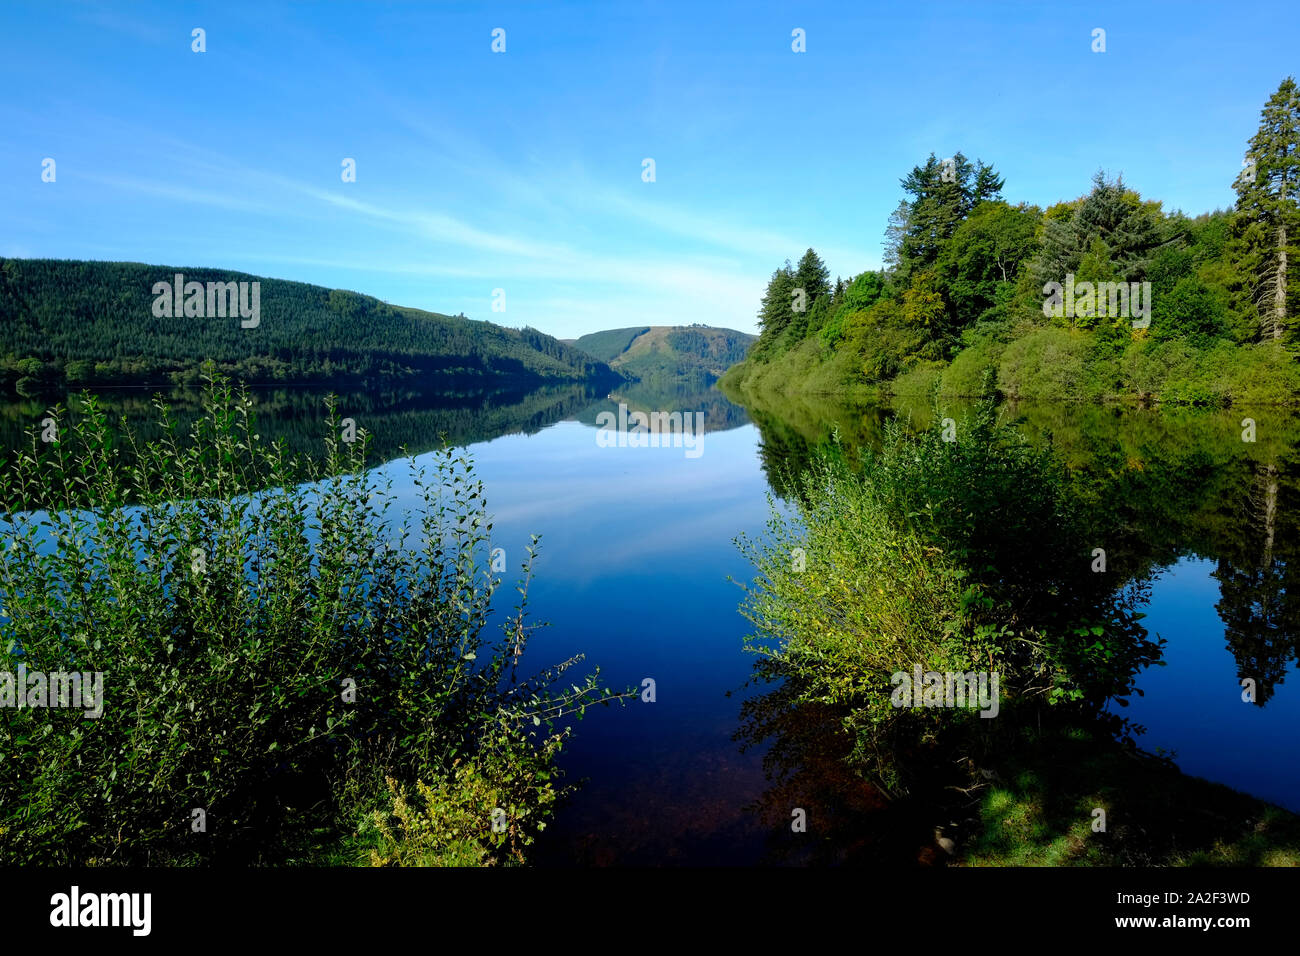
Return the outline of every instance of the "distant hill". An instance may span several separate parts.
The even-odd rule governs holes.
[[[392,305],[359,293],[217,269],[146,265],[141,263],[0,258],[0,383],[28,395],[50,386],[194,384],[203,360],[213,359],[219,368],[248,383],[336,383],[353,385],[389,381],[462,393],[574,383],[615,384],[624,379],[590,354],[533,329],[515,330],[480,321]],[[260,282],[260,310],[256,324],[238,315],[195,317],[155,316],[155,282],[173,282],[179,272],[187,283]]]
[[[707,387],[732,365],[743,359],[755,336],[734,330],[696,325],[635,327],[603,331],[582,336],[575,341],[576,347],[621,373],[644,383],[665,385],[671,382]]]
[[[606,363],[610,363],[627,350],[635,338],[650,331],[650,327],[637,327],[596,332],[585,335],[574,341],[576,347]]]

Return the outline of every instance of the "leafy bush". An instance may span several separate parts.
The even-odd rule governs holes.
[[[1276,343],[1265,342],[1250,346],[1243,347],[1231,352],[1226,344],[1220,347],[1224,357],[1222,373],[1228,384],[1228,395],[1233,403],[1248,405],[1274,403],[1282,397],[1292,405],[1300,401],[1300,361],[1294,348],[1280,348]]]
[[[951,364],[943,373],[938,392],[941,396],[962,398],[979,397],[996,384],[996,367],[1003,348],[1000,343],[985,340],[971,345],[959,352]],[[986,376],[992,377],[986,381]]]
[[[944,363],[935,361],[919,361],[908,370],[900,374],[890,383],[889,390],[891,394],[901,396],[922,396],[929,398],[934,395],[940,384],[944,371]]]
[[[1089,341],[1084,335],[1054,328],[1045,328],[1011,342],[1002,354],[997,373],[1001,390],[1010,397],[1049,400],[1079,401],[1089,397],[1087,360]]]
[[[1134,610],[1141,588],[1118,589],[1103,575],[1090,573],[1090,529],[1063,469],[1048,451],[1033,449],[985,403],[957,427],[957,441],[946,441],[940,415],[932,429],[912,439],[895,420],[887,428],[881,452],[865,453],[858,473],[837,450],[821,456],[803,476],[793,514],[774,508],[763,540],[737,539],[760,574],[747,589],[742,612],[756,627],[746,646],[769,660],[807,704],[841,708],[866,771],[897,787],[907,776],[894,757],[937,733],[983,723],[970,710],[894,708],[891,676],[920,664],[923,671],[998,672],[1005,708],[1070,705],[1096,714],[1108,700],[1133,693],[1135,671],[1158,657],[1159,645],[1148,641]]]
[[[373,842],[366,859],[371,866],[483,866],[499,862],[524,863],[526,849],[560,797],[549,768],[563,741],[558,735],[548,738],[539,752],[505,733],[467,762],[458,760],[431,784],[417,779],[413,787],[406,788],[390,777],[385,781],[391,805],[368,816],[371,831],[363,828],[360,836]]]
[[[1220,406],[1238,404],[1248,405],[1277,403],[1285,395],[1293,404],[1300,395],[1300,364],[1291,350],[1269,343],[1237,347],[1222,339],[1205,348],[1198,348],[1187,340],[1135,342],[1122,359],[1122,374],[1127,385],[1138,395],[1156,394],[1163,403]]]
[[[0,472],[6,543],[0,554],[0,672],[101,672],[105,681],[101,716],[94,720],[73,709],[0,707],[0,861],[58,863],[276,862],[302,852],[303,834],[349,826],[356,809],[338,803],[339,785],[361,767],[404,783],[444,777],[503,734],[522,741],[601,697],[592,675],[556,693],[551,687],[580,657],[529,677],[518,669],[532,627],[524,622],[533,548],[524,563],[519,602],[494,643],[485,629],[499,580],[480,568],[492,530],[471,462],[448,448],[432,456],[432,474],[412,458],[409,477],[422,506],[396,523],[390,519],[390,483],[364,471],[365,431],[351,445],[331,404],[320,462],[289,458],[282,444],[268,445],[255,430],[248,397],[217,380],[205,390],[203,414],[185,443],[161,401],[162,438],[142,445],[130,434],[116,437],[93,397],[85,396],[86,416],[70,425],[56,408],[57,441],[32,443]],[[195,808],[206,813],[206,832],[196,832]],[[122,444],[131,447],[133,465],[122,468]]]
[[[1226,330],[1226,311],[1221,301],[1205,283],[1196,277],[1189,276],[1178,280],[1169,292],[1159,299],[1151,327],[1153,338],[1160,339],[1182,337],[1203,348],[1213,345],[1215,339]]]

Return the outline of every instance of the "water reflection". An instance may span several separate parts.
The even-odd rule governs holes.
[[[848,763],[850,745],[842,725],[843,711],[832,707],[798,703],[795,686],[762,662],[756,668],[756,682],[767,686],[767,691],[742,702],[740,724],[735,736],[743,750],[758,750],[769,786],[749,809],[762,822],[765,839],[761,862],[772,865],[921,864],[936,863],[930,821],[932,817],[918,802],[892,801],[882,791],[851,770]],[[795,830],[795,813],[803,812],[806,831]]]
[[[750,423],[749,415],[745,408],[731,401],[716,389],[690,386],[656,386],[634,383],[619,388],[582,410],[576,418],[583,423],[595,427],[599,415],[604,412],[611,412],[617,415],[620,404],[625,405],[630,412],[639,411],[645,413],[660,412],[703,413],[704,432],[728,431]]]
[[[1145,625],[1167,639],[1168,667],[1143,672],[1137,683],[1149,696],[1135,699],[1125,714],[1148,728],[1138,745],[1175,753],[1182,768],[1300,810],[1300,744],[1294,731],[1300,714],[1300,692],[1282,693],[1288,681],[1300,684],[1300,582],[1294,580],[1300,565],[1300,416],[1285,409],[1215,411],[1022,404],[1005,404],[1002,410],[1034,444],[1049,444],[1069,466],[1073,484],[1096,519],[1110,572],[1120,580],[1154,582]],[[776,495],[789,499],[795,491],[788,479],[829,443],[833,430],[848,447],[877,447],[885,420],[898,416],[919,430],[937,413],[929,401],[909,399],[883,407],[852,407],[821,400],[765,400],[748,397],[750,415],[758,428],[761,464]],[[810,715],[782,713],[779,691],[746,709],[744,740],[770,740],[769,762],[789,758],[789,767],[773,777],[772,813],[793,800],[789,780],[827,778],[816,769],[833,765],[817,756],[819,734],[801,732]],[[949,402],[937,414],[961,419],[967,403]],[[1254,701],[1242,700],[1244,679],[1254,682]],[[833,793],[836,789],[820,783],[803,788],[803,792]],[[910,836],[924,841],[928,823],[918,823]],[[1256,422],[1253,437],[1242,429],[1245,416]],[[850,789],[845,806],[866,799]]]
[[[1238,664],[1238,678],[1255,682],[1255,704],[1261,708],[1271,699],[1300,653],[1300,581],[1295,580],[1297,574],[1295,506],[1286,499],[1281,475],[1276,464],[1256,465],[1254,480],[1239,502],[1238,522],[1240,534],[1228,540],[1218,552],[1213,577],[1218,581],[1220,598],[1215,608],[1225,625],[1226,641]]]
[[[292,453],[320,457],[328,396],[336,393],[339,418],[350,418],[370,435],[369,460],[377,465],[408,454],[420,454],[441,446],[444,440],[454,445],[471,445],[511,434],[532,435],[556,423],[579,416],[600,399],[599,393],[587,386],[554,386],[531,391],[447,392],[434,389],[408,389],[378,392],[333,392],[308,388],[249,388],[257,430],[272,440],[283,439]],[[116,389],[96,391],[94,397],[115,427],[121,419],[142,442],[162,437],[155,400],[167,403],[181,437],[188,436],[195,421],[201,417],[201,392],[187,388],[158,393],[144,389]],[[38,431],[49,407],[38,399],[0,405],[0,447],[7,455],[30,444],[33,428]],[[85,416],[83,396],[74,393],[64,398],[65,426],[70,427]],[[117,443],[123,469],[132,465],[130,446]]]

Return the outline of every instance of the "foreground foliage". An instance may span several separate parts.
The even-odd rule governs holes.
[[[319,858],[378,808],[393,805],[386,778],[399,789],[429,785],[458,807],[438,858],[461,863],[516,856],[543,824],[557,793],[545,781],[566,733],[555,721],[604,698],[593,676],[571,678],[578,657],[531,675],[520,667],[531,630],[525,611],[534,547],[523,562],[518,601],[493,640],[490,618],[499,580],[484,570],[492,528],[472,463],[448,448],[408,467],[417,507],[393,517],[390,472],[364,471],[366,433],[329,410],[320,459],[295,459],[256,432],[249,399],[218,380],[206,388],[203,413],[186,441],[161,403],[162,438],[144,444],[117,434],[89,396],[85,416],[69,424],[55,410],[55,441],[33,440],[0,474],[6,536],[0,555],[0,670],[103,672],[104,705],[98,720],[72,709],[0,707],[0,861],[55,864],[270,863]],[[499,808],[508,820],[507,832],[486,837],[482,825]],[[123,444],[131,449],[131,468],[121,468]]]
[[[756,628],[747,645],[766,658],[769,674],[790,681],[805,704],[839,708],[855,744],[854,762],[889,789],[906,789],[912,771],[908,757],[941,741],[963,752],[989,749],[1009,726],[1027,719],[1096,716],[1134,692],[1136,672],[1159,658],[1160,644],[1149,639],[1136,609],[1145,592],[1139,584],[1116,586],[1114,577],[1092,571],[1093,532],[1064,472],[1049,451],[1032,448],[986,403],[950,431],[939,421],[919,437],[910,436],[897,421],[886,426],[882,448],[853,463],[836,450],[821,454],[798,480],[791,510],[775,507],[763,540],[738,540],[760,573],[748,590],[743,611]],[[923,672],[996,672],[1002,697],[998,719],[985,719],[969,708],[895,707],[893,674],[911,673],[918,664]]]

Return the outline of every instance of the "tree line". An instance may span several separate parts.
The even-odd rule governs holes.
[[[822,392],[872,385],[898,391],[940,388],[951,394],[975,394],[987,369],[1005,394],[1055,398],[1153,397],[1177,401],[1225,403],[1246,398],[1291,401],[1297,388],[1297,231],[1300,227],[1300,94],[1289,76],[1267,102],[1235,183],[1235,207],[1192,216],[1142,196],[1122,180],[1098,171],[1086,195],[1044,207],[1003,198],[1004,180],[992,166],[959,153],[945,160],[932,154],[900,180],[904,195],[885,228],[884,268],[833,281],[814,249],[774,271],[759,309],[760,339],[730,380],[749,385],[789,378],[792,370],[812,371]],[[1108,309],[1104,288],[1145,291],[1149,322],[1138,322],[1132,308]],[[1052,303],[1053,284],[1068,284],[1088,295]]]
[[[203,361],[212,360],[220,371],[250,384],[318,383],[360,385],[385,381],[405,381],[451,389],[572,383],[597,379],[622,380],[600,361],[535,329],[512,329],[466,318],[399,307],[353,292],[214,269],[178,269],[134,263],[0,258],[0,385],[28,396],[50,388],[110,385],[197,385]],[[261,316],[256,328],[243,328],[238,317],[155,317],[153,285],[183,271],[186,279],[201,282],[260,281]]]

